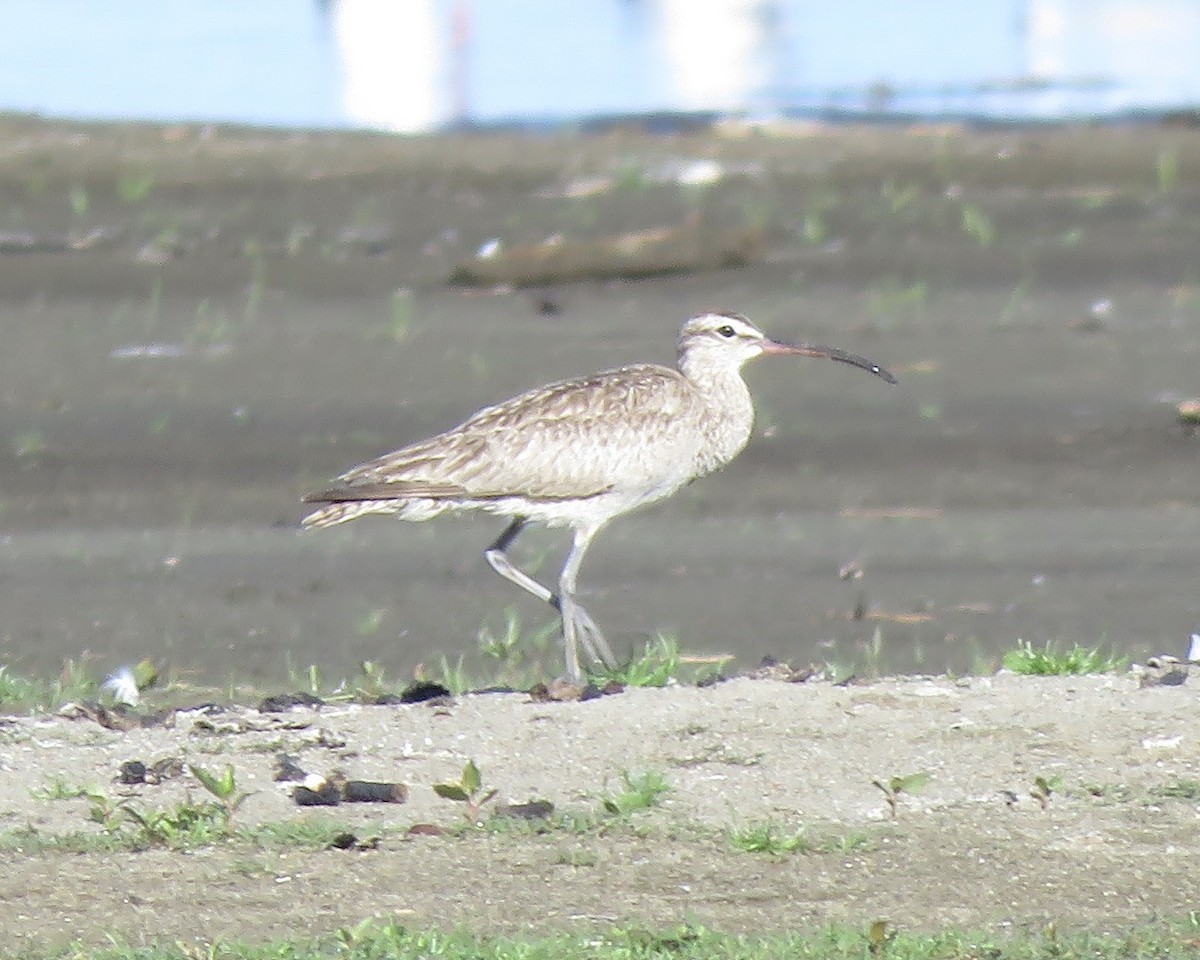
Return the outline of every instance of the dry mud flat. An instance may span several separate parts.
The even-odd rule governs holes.
[[[480,554],[502,529],[493,517],[415,525],[368,522],[299,537],[300,497],[352,465],[454,425],[474,410],[540,383],[636,361],[671,361],[678,324],[687,314],[717,307],[740,309],[777,337],[828,342],[872,358],[900,377],[894,388],[830,364],[762,361],[749,367],[760,430],[736,463],[650,511],[614,523],[587,554],[580,596],[622,656],[659,631],[675,634],[689,653],[862,665],[871,656],[879,673],[983,672],[1018,640],[1111,647],[1134,658],[1182,649],[1200,622],[1194,579],[1200,564],[1200,439],[1177,424],[1174,403],[1197,395],[1200,364],[1200,130],[1152,127],[999,129],[806,127],[773,131],[397,137],[219,128],[51,123],[0,116],[0,662],[19,675],[53,676],[70,657],[100,674],[148,656],[194,683],[283,685],[289,664],[344,678],[372,659],[396,677],[472,650],[481,624],[500,629],[509,604],[532,629],[550,612],[489,572]],[[489,276],[481,289],[446,282],[481,249],[524,250],[531,270],[565,250],[601,255],[634,236],[664,269],[682,246],[751,229],[762,246],[745,268],[713,270],[706,254],[684,272],[635,280],[598,279],[523,289]],[[512,555],[525,568],[556,566],[564,537],[529,531]],[[865,576],[839,579],[850,560]]]
[[[1187,914],[1200,899],[1197,783],[1200,778],[1200,713],[1190,686],[1140,688],[1135,677],[1023,678],[1001,675],[958,680],[901,678],[848,687],[738,679],[704,689],[633,690],[589,702],[539,704],[522,694],[474,694],[446,704],[379,707],[333,706],[268,715],[240,708],[213,715],[179,712],[172,725],[114,733],[84,718],[6,718],[0,728],[0,821],[7,836],[0,856],[0,939],[15,947],[66,941],[266,939],[315,935],[378,914],[416,925],[465,924],[472,930],[515,932],[629,924],[666,925],[692,915],[710,928],[738,931],[792,930],[886,918],[901,928],[1034,928],[1047,922],[1103,930]],[[203,793],[187,773],[153,786],[122,787],[112,781],[125,760],[157,761],[169,756],[217,771],[230,762],[249,797],[235,818],[242,825],[332,820],[379,844],[359,851],[267,845],[240,838],[183,852],[159,847],[138,852],[66,853],[14,839],[30,828],[40,837],[95,831],[84,799],[47,799],[53,784],[92,785],[148,811]],[[502,800],[551,800],[559,813],[598,813],[600,796],[618,790],[622,770],[660,772],[671,788],[656,807],[585,829],[484,829],[455,836],[409,836],[412,823],[454,824],[462,809],[434,794],[431,784],[454,779],[471,758]],[[345,804],[330,810],[299,809],[271,775],[280,750],[311,771],[408,784],[406,805]],[[771,856],[732,849],[729,829],[771,821],[787,834],[806,827],[814,852]],[[874,781],[918,772],[931,777],[923,790],[901,797],[895,821]],[[1029,794],[1038,777],[1060,784],[1044,808]]]

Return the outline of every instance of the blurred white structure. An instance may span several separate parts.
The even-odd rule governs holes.
[[[451,36],[436,0],[332,0],[331,15],[342,74],[342,100],[346,114],[355,125],[398,132],[416,132],[436,128],[452,118],[451,76],[448,67]]]
[[[549,0],[328,0],[343,74],[345,111],[355,124],[397,131],[427,131],[464,118],[483,123],[654,111],[751,113],[815,109],[1010,118],[1105,116],[1140,109],[1177,109],[1200,104],[1200,0],[978,0],[976,7],[951,0],[915,0],[903,6],[877,0],[724,0],[639,0],[617,30],[613,14],[622,0],[576,0],[574,8]]]
[[[668,72],[664,85],[665,108],[686,111],[742,111],[758,104],[769,90],[779,82],[776,74],[775,37],[780,20],[776,3],[766,0],[657,0],[660,38]]]
[[[1200,102],[1200,4],[1194,0],[1029,0],[1026,13],[1027,72],[1030,77],[1061,83],[1095,80],[1107,87],[1090,93],[1088,112],[1105,113],[1135,108]],[[1078,93],[1050,90],[1036,96],[1037,113],[1047,115],[1078,111]]]

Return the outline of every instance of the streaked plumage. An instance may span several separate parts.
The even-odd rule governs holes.
[[[581,642],[591,658],[612,666],[614,658],[599,629],[574,599],[577,570],[591,538],[610,520],[641,505],[664,499],[684,485],[725,465],[742,450],[750,438],[754,416],[752,400],[739,371],[746,361],[765,352],[826,357],[862,367],[893,383],[891,375],[870,362],[831,348],[784,344],[769,340],[743,316],[709,312],[686,321],[678,341],[678,368],[641,364],[550,384],[481,410],[455,428],[353,468],[338,478],[338,486],[305,497],[306,502],[324,504],[302,520],[305,528],[324,528],[375,512],[418,522],[447,511],[482,510],[514,518],[512,523],[485,554],[496,571],[562,612],[568,676],[581,679],[577,642]],[[511,565],[504,552],[528,522],[572,527],[575,541],[559,578],[558,595]]]

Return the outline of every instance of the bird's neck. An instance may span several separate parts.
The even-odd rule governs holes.
[[[680,361],[680,370],[691,383],[706,412],[703,418],[703,428],[708,440],[702,455],[703,462],[696,464],[702,474],[718,469],[736,456],[747,444],[753,428],[754,412],[751,395],[738,367],[730,365],[714,365],[692,362],[685,358]]]

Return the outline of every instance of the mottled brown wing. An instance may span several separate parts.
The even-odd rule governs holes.
[[[355,467],[339,476],[338,480],[345,488],[359,490],[373,487],[403,489],[402,493],[391,496],[461,496],[464,492],[459,484],[451,478],[461,464],[483,454],[483,443],[465,438],[454,438],[454,430],[419,442]],[[419,491],[426,487],[429,492],[424,494]]]
[[[693,402],[682,375],[668,368],[646,364],[555,383],[480,411],[456,428],[354,468],[339,478],[345,486],[344,499],[386,499],[398,497],[459,497],[489,499],[511,496],[550,499],[594,496],[656,472],[658,461],[680,445],[680,427]]]

